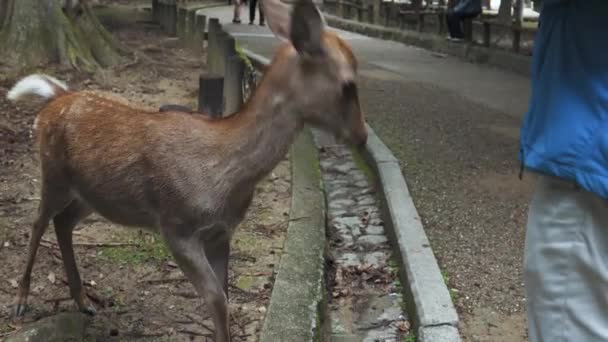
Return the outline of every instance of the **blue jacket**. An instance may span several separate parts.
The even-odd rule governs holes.
[[[578,183],[581,187],[608,200],[608,0],[544,0],[540,18],[540,26],[536,36],[532,66],[532,90],[530,104],[521,129],[520,140],[520,159],[525,167],[537,172],[555,176]]]

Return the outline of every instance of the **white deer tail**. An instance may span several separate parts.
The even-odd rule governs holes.
[[[34,74],[24,78],[17,82],[7,94],[7,98],[11,101],[17,101],[28,95],[37,95],[47,99],[51,99],[67,92],[68,88],[65,83],[51,76],[40,74]]]

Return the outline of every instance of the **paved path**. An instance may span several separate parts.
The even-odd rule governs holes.
[[[398,158],[438,260],[446,274],[463,322],[462,331],[468,341],[522,341],[525,331],[521,266],[526,212],[534,178],[528,173],[521,182],[517,177],[519,166],[517,158],[519,127],[529,99],[529,81],[524,77],[484,66],[470,64],[448,56],[442,56],[417,48],[342,31],[338,31],[352,47],[361,64],[359,83],[362,103],[369,122]],[[259,54],[270,56],[278,44],[266,27],[230,24],[230,7],[206,10],[208,15],[220,18],[227,30],[237,35],[241,45]]]

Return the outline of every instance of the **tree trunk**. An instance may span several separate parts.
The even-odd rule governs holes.
[[[4,25],[5,21],[8,16],[9,5],[9,1],[11,3],[14,1],[10,0],[0,0],[0,31],[1,31]]]
[[[98,67],[108,66],[118,62],[122,49],[112,36],[102,25],[92,11],[87,1],[33,0],[0,0],[0,10],[6,8],[4,17],[0,11],[0,23],[4,22],[0,36],[0,61],[14,69],[20,70],[50,63],[57,63],[79,69],[92,71]],[[62,3],[76,5],[63,7]]]
[[[502,22],[506,23],[510,23],[512,20],[512,10],[513,0],[501,0],[498,15],[498,19]]]

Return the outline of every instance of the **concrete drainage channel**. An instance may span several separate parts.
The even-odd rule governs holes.
[[[320,151],[320,164],[327,206],[327,233],[329,237],[328,264],[328,305],[326,314],[329,327],[327,335],[329,341],[353,342],[358,341],[402,341],[410,332],[410,325],[405,316],[400,282],[396,276],[398,272],[391,260],[391,249],[386,236],[380,208],[373,185],[373,175],[362,170],[365,166],[357,164],[354,153],[346,146],[336,144],[333,138],[321,132],[315,131],[315,142]]]
[[[348,147],[336,145],[322,134],[315,132],[315,142],[320,151],[320,169],[328,207],[327,218],[329,239],[326,254],[329,259],[329,266],[319,272],[327,272],[328,292],[306,307],[290,307],[292,312],[308,312],[308,317],[316,315],[319,324],[300,323],[314,331],[305,341],[393,341],[456,342],[461,340],[458,330],[458,317],[403,176],[398,160],[368,125],[369,138],[362,155],[364,162],[353,155]],[[268,59],[245,49],[244,52],[255,67],[261,70],[269,63]],[[274,318],[268,315],[264,326],[280,326],[281,317]],[[271,302],[289,303],[290,298],[281,298],[273,292]],[[410,321],[414,334],[404,337],[402,332]],[[374,180],[376,195],[370,186],[370,177]],[[295,340],[288,335],[281,335],[285,338],[276,340]],[[354,291],[355,295],[345,296],[349,291]],[[353,281],[352,274],[361,277]],[[392,277],[394,269],[399,278]],[[314,278],[313,287],[319,283]],[[345,303],[341,298],[349,298]]]

